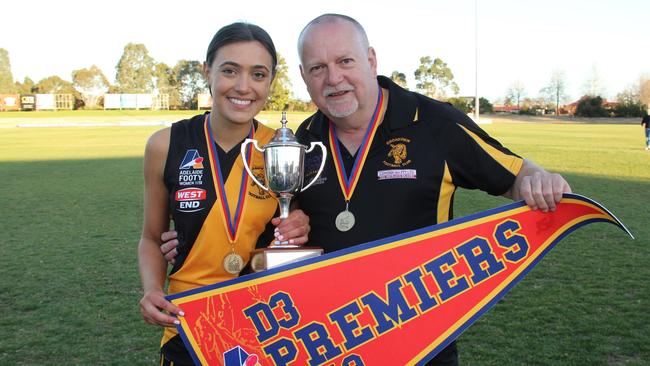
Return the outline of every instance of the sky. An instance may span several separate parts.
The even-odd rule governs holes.
[[[116,66],[127,43],[143,43],[155,61],[173,66],[181,59],[204,61],[208,44],[218,28],[236,21],[245,21],[257,24],[269,32],[279,53],[286,59],[295,97],[308,101],[309,97],[300,76],[296,44],[299,33],[310,20],[323,13],[332,12],[352,16],[363,25],[378,56],[378,73],[389,76],[394,71],[405,73],[410,90],[415,88],[416,82],[413,75],[424,55],[442,59],[451,69],[462,96],[480,95],[494,102],[505,96],[508,89],[517,81],[523,84],[526,96],[536,97],[555,71],[565,72],[569,99],[579,99],[588,81],[596,79],[606,98],[614,99],[618,93],[638,82],[641,75],[650,76],[650,0],[559,1],[497,0],[379,0],[367,1],[333,0],[320,2],[268,0],[224,1],[130,0],[94,1],[62,0],[5,1],[0,7],[0,47],[8,51],[14,80],[21,81],[27,76],[36,82],[53,74],[71,82],[71,71],[97,65],[111,82],[115,81]]]

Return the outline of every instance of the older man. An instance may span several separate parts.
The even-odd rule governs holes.
[[[310,218],[311,228],[309,243],[323,247],[327,252],[447,221],[452,218],[453,196],[457,187],[476,189],[518,200],[523,199],[533,209],[554,210],[564,192],[570,192],[570,187],[560,175],[550,173],[529,161],[515,155],[486,133],[464,114],[449,105],[403,89],[385,77],[377,76],[377,57],[362,26],[352,18],[337,14],[324,14],[311,21],[301,32],[298,43],[301,74],[312,99],[319,108],[318,112],[303,122],[295,135],[300,142],[323,141],[329,150],[331,158],[327,161],[322,178],[298,197],[299,206]],[[458,363],[455,342],[430,361],[431,365],[454,365]],[[316,173],[319,156],[309,156],[306,163],[306,180]]]

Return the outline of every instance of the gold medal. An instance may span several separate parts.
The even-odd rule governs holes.
[[[345,232],[349,230],[354,226],[355,222],[355,218],[353,214],[346,209],[338,214],[335,220],[335,225],[338,230],[342,232]]]
[[[234,275],[239,274],[243,270],[244,266],[244,261],[242,257],[238,254],[233,252],[225,256],[223,260],[223,266],[225,271],[229,273]]]

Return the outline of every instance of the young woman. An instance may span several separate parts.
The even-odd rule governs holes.
[[[277,208],[277,201],[255,185],[244,170],[240,149],[242,141],[249,137],[264,145],[273,137],[274,131],[253,119],[265,105],[275,73],[277,57],[271,37],[260,27],[245,23],[235,23],[224,27],[215,34],[208,48],[204,69],[213,99],[211,112],[175,123],[169,128],[154,133],[147,143],[144,162],[144,225],[139,247],[139,264],[144,293],[140,303],[142,315],[147,322],[166,327],[161,344],[161,364],[188,365],[194,364],[174,326],[178,321],[174,316],[183,316],[183,311],[163,298],[167,264],[160,250],[161,234],[169,229],[170,216],[178,235],[178,253],[169,276],[169,293],[175,293],[233,278],[240,272],[259,239],[270,243],[273,237],[272,223],[278,226],[275,235],[298,244],[305,244],[309,230],[308,219],[300,210],[293,211],[286,220],[273,219]],[[249,151],[246,157],[253,172],[262,174],[263,170],[263,155]]]

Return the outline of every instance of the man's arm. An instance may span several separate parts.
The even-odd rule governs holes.
[[[555,210],[557,204],[562,197],[562,193],[571,193],[571,188],[564,178],[559,174],[550,172],[524,158],[523,164],[517,176],[513,185],[503,196],[514,200],[525,200],[526,204],[534,210],[540,209],[544,212]]]

